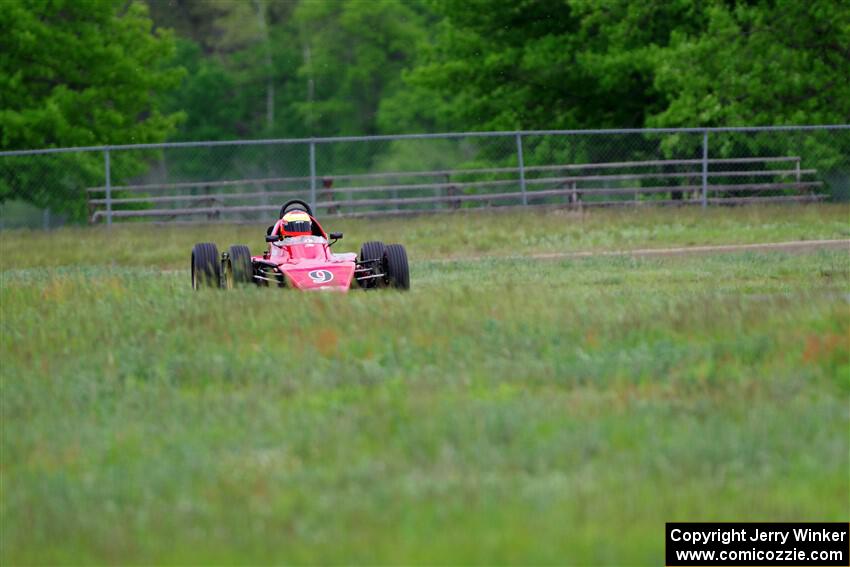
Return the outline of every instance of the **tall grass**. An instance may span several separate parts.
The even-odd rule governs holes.
[[[5,266],[0,283],[1,522],[0,559],[4,563],[463,563],[658,564],[662,561],[664,521],[759,520],[846,520],[849,511],[850,257],[840,250],[800,255],[747,253],[693,258],[642,259],[607,257],[562,261],[414,262],[410,293],[301,294],[257,289],[192,293],[186,272],[101,263],[43,269],[29,257]],[[130,248],[123,228],[111,236],[79,230],[80,237]],[[173,242],[160,247],[151,265],[170,266]],[[439,248],[411,237],[419,257]],[[625,231],[629,221],[608,219],[610,232]],[[828,233],[811,227],[803,236]]]
[[[372,240],[404,243],[414,260],[522,253],[625,249],[653,247],[770,242],[798,240],[850,238],[850,207],[846,204],[825,205],[723,208],[643,209],[607,210],[591,209],[583,213],[556,211],[475,212],[402,218],[366,219],[320,218],[327,231],[343,231],[346,237],[335,246],[337,250],[357,252],[362,242]],[[191,247],[197,242],[216,242],[222,250],[231,244],[245,243],[257,254],[264,246],[265,224],[243,225],[158,226],[141,223],[129,223],[107,228],[67,228],[46,232],[21,230],[0,232],[0,270],[29,267],[100,265],[147,266],[186,268]]]

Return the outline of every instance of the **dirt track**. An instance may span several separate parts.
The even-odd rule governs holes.
[[[505,259],[533,259],[546,260],[596,257],[603,256],[633,256],[640,257],[727,253],[747,251],[763,252],[772,251],[791,253],[801,253],[824,249],[844,249],[850,252],[850,239],[818,240],[746,244],[694,246],[667,248],[623,250],[619,251],[591,251],[543,253],[505,256],[488,255],[469,257],[461,257],[435,261],[461,262],[466,261],[476,261],[494,258]]]

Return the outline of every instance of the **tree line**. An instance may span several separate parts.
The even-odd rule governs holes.
[[[850,119],[850,6],[843,0],[660,0],[644,2],[625,0],[100,0],[7,0],[0,12],[0,148],[14,149],[191,140],[384,134],[468,130],[845,123]],[[7,164],[0,182],[0,199],[21,198],[43,206],[66,206],[72,190],[63,192],[55,174],[73,164],[86,175],[96,176],[102,166],[78,156],[55,160],[55,171],[16,165],[14,179]],[[146,166],[137,159],[118,156],[123,176],[138,174]],[[32,191],[39,177],[51,179],[51,190]]]

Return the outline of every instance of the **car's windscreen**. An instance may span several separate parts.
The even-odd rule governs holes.
[[[325,244],[328,242],[325,238],[317,236],[297,236],[293,237],[288,237],[275,243],[277,246],[285,246],[297,244]]]

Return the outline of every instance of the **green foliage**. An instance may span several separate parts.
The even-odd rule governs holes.
[[[37,2],[14,0],[5,3],[0,11],[0,122],[3,126],[0,149],[15,149],[157,142],[162,141],[173,131],[182,113],[160,113],[155,94],[177,85],[181,72],[180,68],[165,68],[162,63],[170,56],[174,44],[172,36],[164,30],[153,30],[145,5],[139,2],[123,3],[108,1],[79,2],[75,1]],[[16,165],[4,160],[0,188],[0,200],[16,198],[66,211],[78,218],[84,214],[82,185],[89,182],[95,170],[103,171],[100,155],[93,154],[44,162]],[[142,170],[145,164],[128,159],[118,170],[131,174]]]
[[[518,129],[668,126],[701,126],[830,123],[850,121],[850,62],[845,47],[850,41],[850,11],[843,3],[824,0],[806,4],[789,0],[753,2],[661,2],[528,0],[507,5],[486,0],[455,0],[432,4],[442,17],[431,46],[422,45],[420,60],[404,77],[413,93],[403,92],[383,106],[394,120],[415,127],[425,111],[431,123],[450,129]]]
[[[179,89],[164,94],[165,107],[173,109],[190,109],[178,130],[180,138],[186,140],[204,140],[219,139],[223,132],[239,131],[238,121],[245,115],[244,102],[237,97],[238,92],[232,73],[217,59],[204,57],[198,45],[190,41],[179,39],[173,62],[187,70],[186,76]]]
[[[155,142],[163,140],[176,124],[178,116],[161,114],[152,103],[152,94],[175,85],[180,76],[180,69],[160,69],[160,64],[173,50],[173,40],[167,32],[160,30],[154,32],[144,4],[135,1],[123,8],[118,2],[99,1],[95,2],[58,1],[48,3],[16,0],[5,4],[0,16],[0,119],[3,124],[2,149],[12,149]]]
[[[669,99],[666,108],[650,117],[647,124],[655,126],[724,126],[845,123],[850,120],[850,59],[846,50],[850,42],[850,11],[846,3],[829,0],[815,0],[803,3],[792,0],[778,0],[774,2],[738,3],[706,3],[707,26],[697,32],[675,28],[670,48],[655,50],[654,57],[655,87]]]
[[[295,18],[304,52],[304,59],[298,73],[300,78],[314,89],[304,101],[295,103],[294,107],[313,135],[362,135],[377,134],[376,112],[383,97],[399,88],[401,71],[409,65],[418,42],[425,40],[420,16],[412,7],[398,0],[378,2],[301,2],[295,12]]]
[[[189,109],[189,117],[178,132],[181,139],[229,139],[251,137],[292,137],[379,134],[377,115],[382,99],[402,88],[401,69],[412,64],[415,48],[425,37],[421,5],[393,0],[384,2],[301,2],[295,3],[222,1],[214,4],[189,1],[176,13],[153,1],[154,13],[163,15],[161,20],[189,33],[188,22],[198,21],[200,29],[209,30],[202,38],[182,40],[175,63],[186,66],[189,71],[180,90],[166,98],[165,106],[175,111]],[[239,155],[239,163],[224,164],[210,152],[199,150],[194,157],[179,157],[170,166],[173,171],[192,172],[196,178],[203,178],[204,164],[214,160],[221,171],[240,169],[268,170],[278,168],[280,156],[271,157],[258,151],[252,156]],[[360,146],[321,155],[325,171],[368,167],[379,148]],[[282,175],[304,174],[290,166],[276,172]]]
[[[850,44],[850,10],[846,4],[827,0],[802,3],[791,0],[779,0],[775,2],[706,4],[706,28],[697,33],[676,29],[669,48],[654,51],[655,88],[667,98],[666,108],[647,118],[648,126],[722,126],[847,123],[850,119],[850,58],[846,47]],[[801,156],[804,167],[817,168],[826,180],[828,191],[837,197],[850,176],[850,139],[826,131],[792,134],[720,134],[710,137],[711,154],[716,157],[739,157],[773,155]],[[668,149],[673,146],[674,140],[668,140]]]
[[[435,4],[434,8],[443,16],[433,46],[424,48],[422,59],[405,79],[412,88],[427,91],[437,102],[433,118],[442,125],[480,130],[639,126],[658,103],[650,71],[649,46],[667,44],[673,24],[690,28],[693,9],[688,2],[644,3],[621,1],[600,3],[529,0],[496,6],[485,0],[471,2],[458,0]]]

